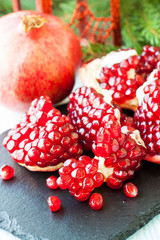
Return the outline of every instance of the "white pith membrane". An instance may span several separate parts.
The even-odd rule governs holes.
[[[146,82],[140,87],[138,89],[136,93],[138,101],[139,106],[142,106],[144,110],[145,108],[146,110],[146,103],[143,102],[143,99],[145,95],[144,90],[145,87],[150,84],[157,79],[159,78],[155,77],[155,76],[158,71],[157,69],[154,69],[148,77]],[[145,158],[143,159],[154,163],[160,164],[160,155],[158,154],[152,156],[152,155],[147,154]]]
[[[98,156],[93,157],[98,160],[98,172],[101,172],[104,176],[104,181],[106,181],[106,180],[109,176],[113,174],[114,168],[112,167],[105,167],[104,161],[105,163],[105,158]],[[135,130],[133,131],[128,135],[138,144],[136,145],[142,146],[146,148],[146,147],[143,140],[141,139],[139,130]],[[121,126],[121,132],[125,134],[126,134],[130,131],[127,126],[123,126],[122,128]]]
[[[50,172],[55,171],[62,167],[63,167],[63,163],[62,162],[54,166],[41,167],[35,166],[31,166],[27,165],[24,163],[25,164],[19,163],[18,164],[20,165],[27,168],[29,170],[35,172],[33,171],[44,172]]]
[[[104,96],[104,100],[108,103],[112,101],[112,95],[115,91],[111,90],[102,89],[97,79],[101,77],[100,76],[103,67],[111,68],[113,65],[121,62],[126,59],[127,59],[132,56],[136,56],[138,55],[136,51],[133,49],[129,49],[131,50],[113,51],[111,52],[105,56],[101,58],[94,59],[94,60],[87,64],[86,64],[80,68],[79,73],[80,77],[83,82],[85,86],[90,87],[96,90],[96,91]],[[138,102],[136,97],[132,99],[126,101],[122,104],[117,104],[124,108],[130,109],[134,111],[137,109]],[[135,79],[135,69],[130,69],[127,74],[128,74],[128,79]]]

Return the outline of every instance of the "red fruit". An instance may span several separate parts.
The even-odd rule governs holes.
[[[136,197],[138,194],[138,189],[137,188],[133,183],[129,182],[130,183],[126,183],[123,187],[123,190],[126,196],[132,198]]]
[[[0,46],[0,95],[0,102],[13,109],[25,110],[33,99],[42,95],[49,95],[53,103],[59,102],[69,94],[74,84],[74,73],[81,60],[81,49],[79,40],[73,31],[62,20],[55,16],[48,14],[40,13],[33,11],[21,11],[12,13],[0,18],[0,35],[2,36]]]
[[[137,94],[139,101],[139,105],[138,109],[135,113],[134,116],[134,120],[136,128],[139,129],[141,136],[144,141],[147,148],[147,155],[145,158],[146,160],[157,163],[160,163],[160,104],[159,100],[160,92],[160,73],[159,68],[158,70],[154,70],[149,76],[147,82],[138,90]]]
[[[56,196],[50,196],[47,200],[49,206],[51,211],[54,212],[59,210],[61,206],[61,202],[59,198]]]
[[[68,114],[79,136],[80,140],[83,145],[84,149],[89,150],[91,149],[92,144],[95,140],[98,131],[101,126],[101,124],[105,125],[106,124],[116,122],[120,115],[120,113],[118,109],[113,107],[112,105],[104,102],[103,97],[100,93],[99,95],[95,90],[90,88],[83,87],[78,89],[75,92],[70,94],[69,99],[70,97],[70,102],[68,105]],[[108,133],[107,132],[104,137],[108,137]]]
[[[58,169],[62,166],[64,161],[70,157],[76,158],[81,155],[82,151],[82,147],[78,142],[78,135],[75,131],[70,119],[66,115],[61,115],[60,111],[52,107],[52,103],[49,97],[41,97],[38,99],[36,99],[32,102],[30,107],[24,118],[22,120],[15,128],[8,132],[8,136],[4,139],[3,143],[15,161],[33,171],[53,171]]]
[[[0,178],[4,180],[8,180],[12,178],[14,175],[14,170],[11,166],[5,165],[1,167],[0,170]]]
[[[92,171],[95,175],[96,170],[94,170],[95,165],[98,170],[96,171],[103,173],[104,177],[104,181],[107,182],[108,186],[115,189],[120,188],[125,180],[129,179],[133,176],[135,171],[139,169],[141,165],[141,161],[145,156],[145,147],[144,143],[140,137],[139,131],[132,127],[133,123],[132,119],[126,120],[125,121],[126,117],[122,121],[121,115],[119,109],[108,103],[105,103],[103,97],[94,90],[90,88],[82,87],[70,95],[70,102],[68,108],[69,115],[76,130],[80,137],[81,142],[87,150],[88,149],[92,148],[95,155],[93,162],[94,168],[93,166],[90,168],[86,166],[86,172],[92,175]]]
[[[75,197],[76,199],[80,201],[84,201],[88,199],[91,193],[95,187],[100,187],[104,181],[104,177],[102,173],[96,171],[98,170],[98,169],[96,165],[91,162],[94,161],[87,156],[82,156],[80,157],[79,157],[78,161],[75,159],[66,160],[64,163],[64,167],[62,167],[59,171],[60,176],[57,180],[57,182],[58,186],[62,189],[64,189],[68,188],[71,195]]]
[[[100,59],[96,59],[89,63],[90,64],[85,65],[80,68],[80,76],[85,85],[85,86],[94,88],[98,92],[102,94],[106,98],[112,98],[114,103],[119,105],[124,108],[127,108],[132,110],[136,110],[138,103],[136,97],[136,92],[137,88],[143,84],[143,80],[140,75],[136,74],[136,70],[138,66],[139,62],[137,52],[133,49],[124,50],[122,49],[116,52],[112,52]]]
[[[102,195],[98,193],[93,193],[95,194],[92,194],[89,200],[89,206],[94,210],[100,210],[102,208],[103,204],[103,199]]]
[[[85,86],[94,88],[98,92],[102,94],[105,98],[111,97],[115,103],[119,105],[124,108],[130,109],[134,111],[138,108],[138,102],[136,97],[136,93],[137,89],[141,86],[153,69],[155,69],[157,64],[160,59],[160,47],[144,46],[142,53],[139,57],[134,49],[130,49],[126,50],[122,49],[116,52],[112,52],[108,54],[100,59],[96,59],[85,65],[80,68],[80,76]]]
[[[57,182],[57,178],[54,176],[50,176],[50,177],[46,179],[47,188],[48,187],[51,189],[57,189],[58,187]]]

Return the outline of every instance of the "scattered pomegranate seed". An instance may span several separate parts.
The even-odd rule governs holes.
[[[61,202],[59,198],[56,196],[50,196],[47,200],[49,206],[51,211],[54,212],[59,210],[61,206]]]
[[[92,194],[89,200],[89,206],[94,210],[100,210],[102,208],[103,204],[103,199],[102,195],[98,193],[93,193],[95,194]]]
[[[50,177],[46,179],[46,183],[49,188],[52,189],[57,189],[58,187],[57,182],[57,178],[54,176],[50,176]]]
[[[138,194],[138,189],[137,188],[133,183],[129,182],[130,183],[126,183],[123,187],[123,190],[126,196],[131,198],[135,198]]]
[[[0,178],[4,180],[8,180],[12,178],[14,175],[14,170],[11,166],[5,165],[1,167],[0,170]]]

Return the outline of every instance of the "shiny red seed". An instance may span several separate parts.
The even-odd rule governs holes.
[[[49,206],[51,211],[54,212],[59,210],[61,206],[61,202],[59,198],[56,196],[50,196],[47,200]]]
[[[138,194],[138,189],[137,188],[133,183],[129,182],[130,183],[126,183],[123,188],[123,190],[126,196],[132,198],[136,197]]]
[[[4,180],[8,180],[12,178],[14,175],[14,170],[11,166],[5,165],[1,167],[0,170],[0,178]]]
[[[95,175],[97,171],[97,167],[91,164],[87,164],[85,167],[86,173],[91,176],[94,176]]]
[[[60,176],[63,175],[70,174],[72,170],[72,167],[70,166],[64,166],[60,168],[59,171]]]
[[[60,189],[67,189],[68,188],[72,181],[72,177],[69,175],[62,175],[58,178],[57,179],[57,185],[58,185]]]
[[[86,171],[82,168],[76,168],[76,169],[72,171],[71,176],[76,179],[81,179],[85,177],[86,173]]]
[[[80,189],[75,193],[74,197],[79,201],[86,201],[89,197],[91,192],[84,189]]]
[[[83,187],[84,189],[89,191],[93,191],[93,190],[95,186],[94,187],[94,182],[92,178],[88,177],[86,177],[85,179],[84,177],[83,183]]]
[[[103,199],[102,195],[98,193],[93,193],[95,194],[92,194],[89,200],[89,206],[94,210],[100,210],[102,208],[104,200]]]
[[[122,181],[118,178],[115,177],[111,175],[111,176],[108,177],[106,182],[109,187],[114,189],[118,189],[122,187]]]
[[[99,187],[103,184],[104,180],[104,175],[102,173],[98,172],[94,175],[94,177],[93,178],[95,187]]]
[[[46,183],[49,188],[52,189],[57,189],[58,187],[57,182],[57,178],[54,176],[50,176],[50,177],[46,179]]]

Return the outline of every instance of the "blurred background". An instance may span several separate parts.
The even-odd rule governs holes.
[[[142,46],[147,44],[152,45],[160,46],[160,0],[140,0],[142,1],[136,0],[121,0],[121,27],[123,46],[128,47],[134,47],[140,53]],[[64,20],[64,21],[69,22],[73,12],[76,4],[76,0],[53,0],[53,14],[58,16]],[[110,0],[97,0],[99,1],[91,0],[88,1],[90,9],[97,17],[104,16],[110,16]],[[0,0],[0,16],[12,12],[12,0]],[[22,8],[27,9],[35,10],[35,0],[21,0]],[[94,51],[104,51],[101,47],[100,49]]]

